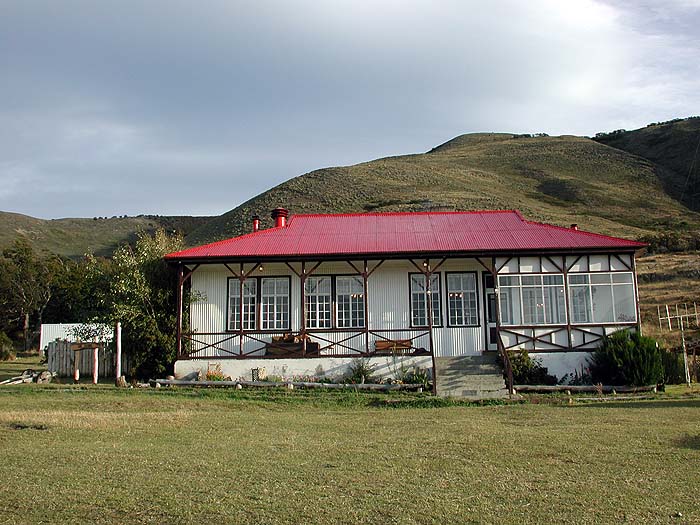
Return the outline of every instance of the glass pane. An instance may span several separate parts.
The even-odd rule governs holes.
[[[614,301],[616,317],[616,322],[636,322],[636,304],[633,285],[629,285],[618,285],[613,287],[614,295]]]
[[[610,274],[604,273],[606,274],[591,274],[590,277],[590,282],[593,284],[608,284],[611,282],[611,278]]]
[[[615,319],[613,307],[612,288],[609,284],[607,285],[591,285],[593,320],[595,322],[614,322]]]
[[[522,307],[523,315],[522,320],[523,324],[540,324],[544,323],[544,304],[541,287],[528,287],[522,286]]]
[[[543,284],[546,285],[563,285],[563,275],[559,274],[556,274],[552,275],[544,275],[543,278]]]
[[[569,283],[573,285],[580,284],[588,284],[589,280],[588,279],[588,274],[570,274],[569,277]]]
[[[571,319],[573,323],[589,323],[592,319],[592,315],[590,299],[590,291],[588,286],[572,286],[570,289],[570,297]]]
[[[615,283],[630,283],[630,285],[633,281],[633,278],[632,273],[615,273],[613,274],[612,275],[612,282]]]
[[[539,275],[525,275],[521,277],[522,284],[523,286],[528,285],[538,285],[542,283],[542,277]]]
[[[566,322],[565,307],[565,298],[563,286],[552,286],[544,288],[545,310],[545,322],[549,324],[562,324]]]
[[[519,277],[517,276],[499,276],[498,278],[499,282],[499,286],[518,286],[519,284]]]
[[[520,307],[521,303],[520,296],[520,288],[504,288],[500,293],[500,307],[501,323],[505,325],[518,325],[522,324],[521,319]]]

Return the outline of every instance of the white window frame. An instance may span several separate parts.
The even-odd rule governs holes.
[[[258,283],[256,278],[243,280],[243,330],[255,330],[257,326],[257,291]],[[237,331],[241,330],[240,315],[241,317],[240,300],[241,291],[240,284],[240,280],[236,278],[228,278],[228,301],[227,331]]]
[[[448,327],[475,327],[480,325],[478,283],[477,272],[471,271],[465,272],[445,272],[447,300],[447,319]],[[460,281],[460,285],[455,288],[451,287],[450,281],[451,277],[459,277]],[[465,286],[464,278],[466,277],[471,278],[473,289],[467,281]]]
[[[333,325],[332,313],[333,309],[333,276],[325,275],[321,276],[310,276],[306,278],[303,292],[304,294],[304,304],[307,329],[330,329]],[[310,283],[316,283],[324,280],[328,280],[328,292],[319,292],[317,284],[315,289],[309,292]],[[310,315],[313,310],[314,316]],[[308,300],[313,297],[313,301]]]
[[[567,324],[566,293],[564,273],[541,273],[511,274],[498,275],[499,304],[500,324],[504,326],[559,326]],[[563,319],[559,318],[555,321],[547,319],[548,315],[546,308],[548,295],[544,291],[561,287],[561,298],[563,302],[558,309],[560,316],[563,312]],[[533,306],[537,309],[541,309],[541,317],[538,310],[534,311],[537,316],[534,320],[525,321],[525,311],[526,307],[523,290],[534,291],[536,295],[535,299],[539,301]],[[510,312],[511,308],[519,307],[520,322],[516,323],[512,320],[504,319],[504,313]],[[511,289],[518,289],[519,304],[508,304],[509,308],[504,308],[504,303],[511,301],[511,295],[504,291]],[[545,277],[561,277],[561,283],[545,284]],[[537,282],[523,284],[523,278],[530,278],[539,279],[539,283]],[[502,284],[507,279],[516,279],[518,284]]]
[[[287,276],[282,277],[260,277],[260,326],[262,330],[289,330],[290,324],[290,302],[291,278]],[[272,293],[266,290],[266,284],[273,283],[273,288]]]
[[[638,319],[634,273],[630,271],[617,271],[609,272],[578,272],[568,274],[569,304],[571,314],[572,324],[581,325],[609,325],[637,323]],[[593,287],[610,287],[612,301],[613,321],[601,321],[595,320],[595,311],[592,290]],[[634,314],[633,319],[627,320],[617,320],[618,314],[616,307],[616,292],[622,287],[630,287],[634,304],[633,310]],[[586,310],[587,318],[590,311],[590,318],[586,321],[579,321],[574,319],[574,304],[579,298],[574,296],[575,292],[582,292],[586,293],[584,297],[591,309]],[[609,283],[591,283],[591,276],[609,276]],[[587,276],[587,283],[571,283],[571,279],[576,276]],[[620,276],[625,275],[629,276],[628,282],[614,282],[614,276]]]
[[[409,273],[409,287],[411,327],[423,328],[428,326],[428,311],[426,299],[427,294],[425,288],[426,282],[426,278],[425,274],[419,273]],[[442,310],[441,305],[442,301],[441,294],[441,280],[439,271],[431,274],[431,280],[432,322],[432,327],[442,327]],[[415,321],[417,320],[416,311],[419,307],[425,310],[424,317],[425,325]],[[437,294],[435,288],[435,287],[437,287]]]
[[[353,275],[336,275],[335,280],[336,322],[337,328],[364,328],[366,324],[365,314],[364,293],[364,284],[361,276]],[[342,282],[349,282],[354,284],[356,288],[348,293],[341,293],[340,291]]]

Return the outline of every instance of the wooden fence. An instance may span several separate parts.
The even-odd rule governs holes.
[[[76,355],[79,355],[79,364],[80,375],[84,377],[88,377],[92,375],[93,367],[93,350],[84,350],[77,352],[71,350],[71,342],[63,340],[49,342],[47,348],[48,370],[57,373],[59,377],[72,377],[74,369]],[[110,348],[105,348],[98,351],[98,371],[99,377],[105,377],[114,378],[116,373],[116,352]],[[122,354],[122,375],[129,375],[131,367],[129,356]]]

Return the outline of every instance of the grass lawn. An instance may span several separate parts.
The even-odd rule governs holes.
[[[700,522],[700,399],[671,397],[641,402],[596,404],[410,407],[430,397],[405,396],[407,403],[394,408],[378,406],[379,395],[335,392],[198,390],[121,390],[104,386],[26,386],[0,388],[0,523],[75,522],[108,523],[361,523],[574,522]]]

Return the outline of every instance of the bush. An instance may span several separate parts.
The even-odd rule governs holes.
[[[514,384],[527,385],[557,385],[557,380],[556,376],[550,375],[547,368],[542,365],[540,360],[531,358],[526,350],[522,349],[521,350],[508,352],[509,358],[513,372],[513,380]]]
[[[664,369],[663,380],[664,384],[681,384],[685,383],[685,372],[683,358],[683,354],[669,351],[662,351],[661,354],[663,369]]]
[[[0,361],[5,361],[13,359],[15,358],[14,351],[12,341],[4,332],[0,332]]]
[[[636,332],[625,331],[617,332],[603,339],[600,346],[591,357],[590,364],[591,374],[594,382],[612,385],[646,386],[662,382],[664,378],[664,368],[662,362],[662,354],[655,340],[642,336]]]
[[[430,382],[430,376],[427,370],[423,368],[415,367],[409,367],[411,368],[401,370],[400,377],[397,378],[401,383],[406,384],[420,384],[427,388]]]
[[[374,383],[375,379],[374,375],[376,370],[376,366],[371,364],[367,359],[357,359],[349,366],[349,372],[345,379],[349,383],[361,384],[368,383]]]

